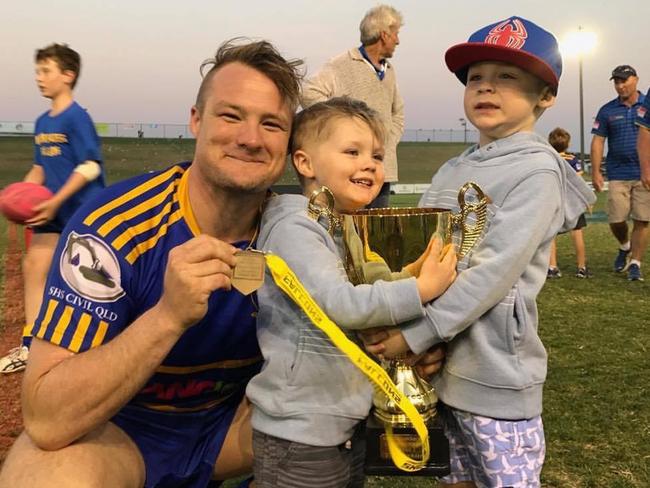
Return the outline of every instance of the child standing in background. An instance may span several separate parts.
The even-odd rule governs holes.
[[[575,228],[570,233],[576,255],[576,261],[577,267],[575,276],[580,279],[591,278],[592,274],[586,264],[586,254],[583,233],[582,229],[587,225],[584,212],[579,218]],[[583,175],[583,165],[581,160],[571,153],[566,152],[570,143],[570,134],[565,130],[558,127],[553,130],[549,135],[549,144],[559,153],[562,158],[566,160],[579,176]],[[562,275],[557,263],[557,252],[556,239],[552,243],[547,277],[551,279],[556,278],[560,278]]]
[[[22,181],[44,185],[55,195],[33,208],[37,213],[26,223],[33,228],[33,235],[23,262],[25,325],[22,344],[0,359],[0,373],[12,373],[25,370],[31,339],[29,332],[38,314],[51,261],[60,236],[67,222],[81,204],[101,190],[105,185],[99,139],[94,124],[86,110],[74,101],[73,90],[77,82],[81,67],[80,55],[65,44],[53,44],[37,51],[35,57],[37,85],[42,95],[51,101],[51,107],[36,120],[34,163]]]

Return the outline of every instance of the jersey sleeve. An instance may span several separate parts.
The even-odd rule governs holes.
[[[71,145],[74,151],[75,161],[77,165],[89,160],[100,163],[102,159],[100,147],[100,141],[93,122],[90,116],[81,108],[75,118],[70,133],[72,138]]]
[[[604,108],[603,106],[598,112],[593,124],[591,132],[592,134],[604,137],[608,137],[608,128],[607,119]]]
[[[42,159],[40,145],[38,142],[38,136],[41,130],[40,122],[41,118],[40,116],[36,121],[34,131],[34,163],[42,167]]]
[[[99,346],[109,341],[134,320],[134,307],[130,293],[133,269],[114,249],[89,227],[82,224],[80,212],[70,222],[62,234],[53,258],[45,289],[40,311],[31,331],[33,336],[77,353]]]

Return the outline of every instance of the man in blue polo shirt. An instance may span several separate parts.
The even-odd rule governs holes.
[[[613,69],[611,77],[618,97],[601,107],[596,117],[592,131],[593,137],[591,146],[592,180],[594,188],[598,193],[603,190],[604,180],[600,170],[603,157],[605,139],[608,139],[607,174],[609,180],[608,203],[608,218],[611,231],[620,244],[618,253],[614,262],[614,271],[619,272],[627,271],[629,281],[642,281],[641,261],[648,244],[648,221],[650,221],[650,189],[641,182],[641,169],[636,147],[637,141],[638,127],[635,123],[638,115],[643,112],[644,95],[637,90],[638,77],[634,68],[628,65],[621,65]],[[632,217],[633,225],[631,236],[629,236],[627,221],[628,217]]]

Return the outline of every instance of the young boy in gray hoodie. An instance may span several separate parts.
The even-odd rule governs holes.
[[[456,259],[453,252],[444,253],[440,239],[435,239],[426,254],[403,273],[408,278],[354,286],[348,279],[344,265],[347,251],[343,243],[344,228],[330,228],[338,213],[362,209],[375,198],[383,183],[384,128],[377,114],[363,102],[345,98],[335,98],[309,107],[295,117],[291,144],[292,158],[305,195],[282,195],[271,197],[264,210],[257,245],[258,249],[271,252],[283,258],[326,314],[344,330],[396,324],[425,315],[423,305],[441,294],[454,279]],[[372,386],[364,374],[313,325],[303,311],[275,284],[267,271],[266,282],[258,293],[257,336],[265,361],[262,371],[249,382],[246,393],[253,405],[252,417],[255,483],[258,488],[285,487],[342,487],[363,485],[362,460],[349,445],[356,427],[368,414],[371,406]],[[332,218],[314,217],[308,212],[309,195],[324,186],[330,189],[335,201]]]
[[[538,335],[537,296],[545,281],[551,243],[558,232],[571,230],[588,205],[595,201],[595,195],[548,143],[533,132],[537,119],[554,104],[562,63],[555,36],[526,19],[512,17],[483,28],[472,35],[468,42],[451,47],[445,56],[447,66],[465,86],[464,105],[466,116],[480,132],[480,142],[441,167],[420,202],[421,206],[458,209],[457,190],[467,179],[476,182],[489,198],[487,222],[480,240],[459,264],[459,276],[443,296],[426,306],[426,317],[393,333],[379,332],[364,337],[371,351],[389,356],[409,350],[418,353],[441,341],[448,344],[446,364],[433,382],[445,407],[446,431],[450,441],[452,471],[442,482],[458,487],[539,487],[545,449],[542,421],[542,391],[547,369],[547,355]]]

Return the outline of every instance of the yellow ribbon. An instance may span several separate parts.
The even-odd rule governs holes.
[[[326,334],[335,346],[339,348],[370,380],[374,386],[382,391],[404,412],[412,424],[421,442],[421,459],[413,459],[405,454],[394,437],[390,426],[386,424],[386,433],[387,443],[392,460],[399,469],[410,472],[414,472],[422,469],[429,458],[429,448],[428,431],[421,416],[409,399],[401,393],[383,368],[370,358],[353,342],[347,337],[335,323],[331,321],[306,290],[285,262],[278,255],[266,254],[265,259],[274,280],[278,287],[282,290],[303,310],[317,328]]]

